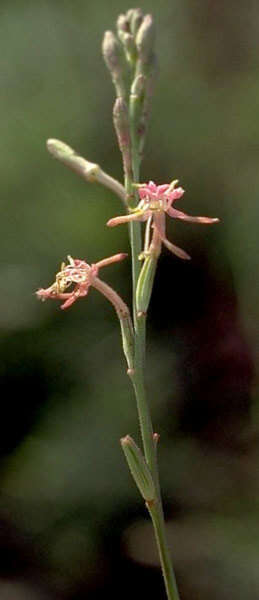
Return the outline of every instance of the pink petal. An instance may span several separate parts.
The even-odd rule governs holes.
[[[149,191],[155,192],[157,188],[156,184],[152,181],[149,181],[148,185],[147,187],[151,190]]]
[[[55,290],[54,292],[53,290],[53,286],[49,286],[51,287],[45,289],[41,288],[42,289],[37,290],[36,294],[39,299],[43,301],[50,298],[55,298],[56,296]]]
[[[180,258],[186,260],[190,260],[191,258],[186,252],[177,246],[168,241],[167,238],[163,238],[163,240],[162,240],[165,246],[173,253]]]
[[[138,192],[140,199],[144,199],[148,197],[150,195],[150,191],[148,187],[147,186],[143,186],[143,187],[138,189]]]
[[[88,293],[91,283],[92,282],[87,282],[81,285],[79,283],[74,290],[70,293],[64,294],[60,294],[57,298],[62,299],[66,298],[66,299],[65,303],[61,305],[60,309],[64,310],[68,308],[80,297],[85,297]]]
[[[72,292],[67,299],[60,307],[63,310],[65,310],[71,306],[77,299],[77,298]]]
[[[127,223],[134,220],[138,220],[140,216],[133,213],[132,214],[119,216],[114,218],[109,219],[107,223],[107,226],[112,227],[122,224]]]
[[[163,194],[167,191],[170,186],[169,184],[164,184],[157,186],[157,191],[158,195]]]
[[[185,260],[189,260],[190,256],[183,250],[177,246],[168,241],[165,234],[165,216],[164,214],[162,215],[156,215],[154,218],[154,223],[153,227],[158,231],[160,238],[166,247],[172,252],[180,258],[184,259]],[[160,218],[163,217],[162,219]]]
[[[118,262],[122,260],[128,256],[128,254],[126,253],[121,253],[117,254],[97,262],[96,265],[92,265],[92,269],[94,267],[96,267],[96,269],[93,274],[94,274],[95,277],[98,273],[98,269],[113,263]]]
[[[170,202],[171,205],[175,200],[176,200],[180,199],[183,195],[184,193],[184,189],[180,187],[179,187],[170,192],[167,194],[166,195]]]
[[[143,210],[140,210],[133,213],[126,215],[124,215],[110,219],[107,223],[107,226],[113,227],[115,226],[133,221],[143,221],[147,220],[149,211],[143,212]]]
[[[212,218],[206,217],[194,216],[188,215],[171,207],[170,206],[167,210],[168,215],[174,218],[178,218],[178,219],[190,222],[205,224],[212,224],[217,222],[220,220],[217,218]]]

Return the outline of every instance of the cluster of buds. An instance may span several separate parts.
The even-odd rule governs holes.
[[[103,41],[103,53],[106,64],[110,72],[115,87],[116,99],[113,112],[115,129],[123,159],[124,172],[127,177],[132,177],[132,148],[140,161],[142,156],[150,108],[150,103],[153,87],[153,82],[155,70],[154,45],[154,27],[152,15],[143,15],[141,9],[131,9],[117,18],[117,36],[111,30],[105,33]]]
[[[118,15],[117,24],[117,36],[111,31],[105,31],[103,42],[103,53],[106,64],[110,72],[115,88],[117,97],[123,97],[125,101],[129,92],[127,72],[136,68],[136,75],[146,76],[154,66],[154,29],[153,20],[151,15],[143,15],[142,9],[131,9],[125,14]]]

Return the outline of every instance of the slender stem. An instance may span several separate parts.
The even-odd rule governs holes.
[[[131,378],[135,393],[144,452],[145,458],[150,469],[154,482],[156,490],[156,500],[151,504],[147,506],[152,520],[168,600],[179,600],[178,591],[166,537],[165,524],[161,496],[156,451],[156,444],[154,437],[151,417],[146,395],[146,389],[144,376],[145,358],[146,316],[143,314],[137,316],[136,303],[136,292],[137,280],[141,269],[141,265],[138,257],[141,251],[141,244],[140,223],[136,222],[130,222],[130,237],[132,257],[133,293],[134,322],[135,332],[135,344],[134,367]],[[133,182],[126,177],[125,182],[126,193],[128,197],[132,196],[133,190],[132,184],[139,181],[139,172],[140,160],[135,132],[135,124],[133,119],[131,120],[132,160],[132,164]]]
[[[156,542],[157,544],[162,571],[167,594],[169,600],[179,600],[179,596],[175,577],[171,562],[171,559],[166,539],[166,535],[164,519],[162,510],[155,503],[152,505],[147,503],[147,505],[152,521],[155,533]]]
[[[132,377],[132,382],[134,387],[136,398],[144,451],[145,457],[153,478],[155,484],[157,497],[155,502],[147,506],[151,517],[154,529],[164,581],[167,593],[168,600],[179,600],[179,597],[174,572],[172,566],[170,553],[167,542],[163,510],[161,499],[160,487],[156,453],[156,446],[153,435],[153,431],[150,413],[146,395],[144,379],[144,364],[145,326],[144,317],[140,317],[135,339],[135,354],[134,373]]]
[[[156,444],[154,440],[153,430],[149,408],[146,396],[144,377],[145,343],[145,317],[141,316],[138,320],[138,326],[135,338],[135,354],[134,371],[132,377],[132,382],[134,387],[136,398],[144,451],[145,458],[152,474],[156,490],[157,497],[155,502],[147,506],[152,519],[159,556],[168,598],[168,600],[179,600],[179,597],[174,573],[171,562],[171,558],[166,536],[164,517],[162,504],[156,453]]]
[[[132,263],[132,286],[133,308],[133,313],[134,323],[135,329],[137,326],[136,295],[136,291],[137,283],[141,268],[141,263],[138,257],[139,257],[142,249],[141,238],[141,226],[139,222],[133,222],[132,220],[129,224],[129,234],[131,247]],[[132,186],[133,183],[133,179],[127,176],[125,178],[125,183],[126,197],[128,200],[129,207],[133,207],[136,202],[135,196],[136,192]]]

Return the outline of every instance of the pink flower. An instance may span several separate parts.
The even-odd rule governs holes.
[[[182,197],[184,193],[183,187],[175,187],[179,181],[175,180],[170,184],[157,185],[151,181],[147,184],[141,184],[137,186],[140,201],[137,207],[128,214],[110,219],[107,224],[109,226],[114,226],[132,221],[147,221],[147,227],[150,228],[151,223],[157,238],[171,251],[179,257],[185,259],[190,259],[188,254],[167,240],[165,229],[165,213],[171,217],[186,221],[205,224],[210,224],[220,221],[216,218],[194,216],[190,216],[178,210],[173,207],[174,202]],[[147,244],[145,244],[144,254],[148,252]],[[149,233],[146,237],[149,241]]]
[[[120,253],[100,261],[95,264],[89,265],[84,260],[74,259],[70,256],[68,256],[68,264],[62,263],[61,270],[57,273],[55,282],[49,287],[45,289],[39,289],[36,293],[38,298],[44,301],[45,300],[50,298],[64,300],[64,302],[61,306],[61,309],[65,309],[71,306],[78,298],[86,296],[91,286],[99,288],[100,286],[100,281],[97,276],[100,268],[124,259],[128,254]],[[71,286],[75,287],[69,292],[64,291]]]

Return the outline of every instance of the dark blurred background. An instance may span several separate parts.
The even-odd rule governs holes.
[[[105,226],[107,219],[121,213],[120,201],[105,189],[86,183],[46,154],[45,139],[57,136],[121,180],[122,170],[111,119],[114,91],[99,50],[104,30],[113,28],[118,14],[132,7],[125,1],[54,0],[1,0],[0,17],[1,109],[1,340],[0,345],[2,394],[0,435],[1,457],[0,520],[0,595],[2,600],[79,600],[89,596],[94,600],[110,593],[114,599],[145,595],[164,596],[150,525],[142,503],[129,474],[117,440],[128,432],[139,440],[135,403],[121,352],[119,330],[112,308],[95,290],[64,314],[55,302],[38,303],[33,292],[49,285],[67,254],[92,262],[128,248],[126,226],[110,230]],[[159,265],[149,316],[147,378],[155,430],[160,433],[159,460],[170,544],[183,600],[252,599],[259,598],[258,543],[259,506],[257,357],[259,352],[258,335],[259,293],[258,281],[259,95],[259,6],[254,0],[153,1],[144,0],[140,8],[153,14],[157,28],[158,75],[141,181],[168,182],[177,177],[186,191],[180,208],[186,212],[220,217],[221,224],[209,227],[176,222],[168,224],[168,236],[193,256],[188,265],[164,250]],[[130,302],[130,266],[128,261],[105,269],[104,277]]]

